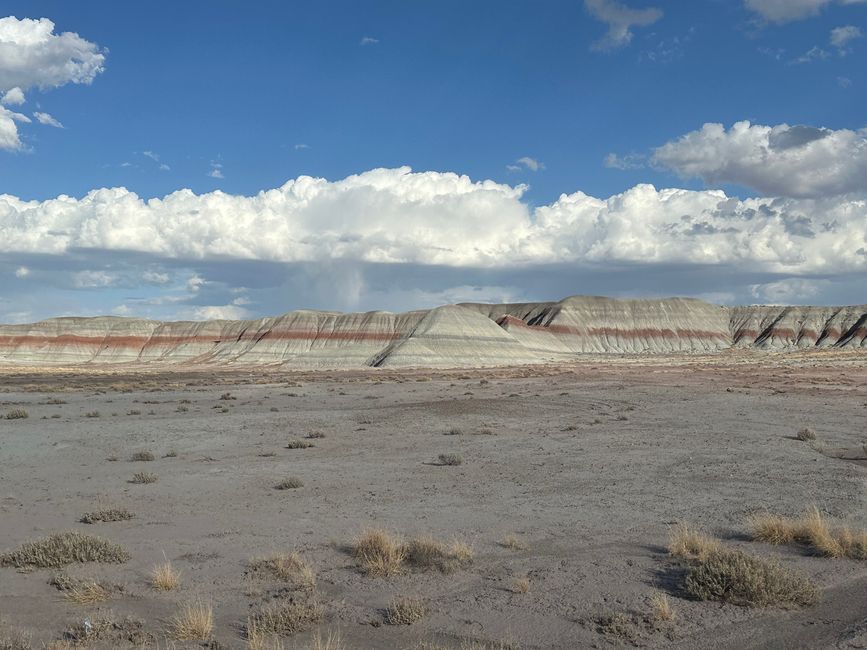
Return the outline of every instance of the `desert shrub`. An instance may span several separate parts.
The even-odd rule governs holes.
[[[295,489],[303,487],[304,483],[300,478],[294,477],[290,477],[276,484],[274,487],[279,490]]]
[[[529,578],[523,577],[521,578],[517,578],[513,581],[512,586],[512,590],[514,593],[523,594],[529,593],[530,589],[530,583]]]
[[[238,399],[234,396],[232,396],[230,392],[226,392],[221,395],[219,399],[223,401],[235,400]]]
[[[167,559],[164,563],[154,566],[150,574],[151,584],[154,588],[163,591],[171,591],[176,589],[180,586],[181,580],[181,575],[180,571],[176,570]]]
[[[391,625],[411,625],[422,619],[427,614],[427,608],[425,604],[421,599],[409,597],[401,597],[393,600],[386,610],[386,622]]]
[[[275,554],[267,557],[251,559],[249,563],[249,570],[255,575],[269,574],[280,580],[291,583],[300,588],[309,589],[315,588],[316,578],[315,572],[310,566],[297,552]]]
[[[660,592],[656,592],[651,596],[650,601],[652,616],[655,620],[665,622],[673,621],[676,617],[675,611],[672,607],[667,595]]]
[[[723,547],[719,540],[691,527],[685,523],[679,523],[670,532],[668,548],[670,555],[682,559],[701,559]]]
[[[154,461],[155,457],[153,453],[149,451],[139,451],[132,454],[130,458],[130,462],[145,462]]]
[[[326,437],[326,433],[319,431],[312,431],[314,432],[309,432],[306,436],[306,438],[311,439],[322,439]]]
[[[752,539],[776,545],[791,544],[799,544],[806,547],[815,554],[826,557],[838,558],[867,559],[867,530],[854,530],[847,526],[833,528],[814,505],[801,518],[790,518],[770,513],[762,513],[754,515],[748,520]]]
[[[352,546],[353,555],[359,560],[363,569],[369,574],[385,576],[391,575],[401,572],[406,552],[400,540],[385,530],[371,529],[363,532]]]
[[[100,412],[98,411],[93,411],[85,413],[85,417],[90,418],[97,418],[101,416]]]
[[[74,578],[64,573],[53,575],[49,583],[62,592],[65,599],[70,602],[82,605],[91,605],[106,601],[109,597],[109,589],[100,583],[94,580],[85,578]]]
[[[170,621],[170,634],[174,639],[183,640],[199,640],[206,641],[210,639],[213,632],[213,609],[211,605],[199,601],[183,605],[179,611]]]
[[[105,509],[97,511],[88,512],[83,515],[80,520],[83,523],[91,524],[99,522],[113,522],[129,520],[134,518],[135,514],[123,508],[114,508],[110,509]]]
[[[517,551],[522,550],[526,550],[530,547],[526,543],[514,534],[507,534],[500,543],[504,548]]]
[[[698,599],[726,602],[741,606],[760,607],[775,605],[808,606],[818,601],[820,592],[808,577],[797,571],[783,567],[776,562],[762,559],[737,550],[724,549],[716,551],[694,561],[687,574],[684,585],[686,592]]]
[[[314,447],[314,444],[303,440],[290,440],[285,447],[288,449],[304,449]]]
[[[251,629],[254,635],[266,635],[288,636],[308,629],[323,619],[323,612],[322,607],[314,601],[307,599],[298,599],[290,597],[266,605],[248,619],[247,630],[247,636],[251,636]]]
[[[135,484],[148,484],[155,483],[158,479],[158,475],[154,473],[150,472],[136,472],[133,476],[129,482]]]
[[[123,547],[98,537],[71,531],[56,534],[25,543],[17,550],[0,555],[0,566],[47,568],[57,568],[74,563],[94,562],[111,563],[124,563],[130,559],[130,555]]]
[[[27,411],[23,409],[12,409],[5,414],[5,419],[9,420],[20,419],[25,419],[29,417],[29,415]]]
[[[817,438],[816,432],[812,428],[806,427],[798,431],[796,436],[798,440],[805,441],[815,441]]]
[[[460,454],[454,453],[450,453],[446,454],[440,454],[438,457],[439,464],[445,466],[457,466],[463,464],[463,458]]]
[[[456,540],[448,545],[429,537],[417,537],[407,542],[405,550],[405,557],[408,564],[418,568],[436,568],[445,572],[453,570],[471,561],[474,555],[472,549],[466,544]]]
[[[453,427],[446,432],[445,435],[462,435],[462,432],[463,433],[461,429],[456,427]]]

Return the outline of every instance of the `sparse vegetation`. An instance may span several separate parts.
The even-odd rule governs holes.
[[[291,440],[287,443],[286,448],[289,449],[304,449],[314,447],[314,444],[300,439]]]
[[[38,568],[57,568],[74,563],[96,562],[107,563],[124,563],[130,559],[130,555],[123,547],[98,537],[72,531],[55,534],[26,543],[17,550],[0,555],[0,566],[11,566],[19,568],[33,567]]]
[[[139,451],[132,454],[130,458],[130,462],[147,462],[154,461],[155,457],[153,453],[145,450],[146,451]]]
[[[213,609],[211,605],[200,601],[184,604],[178,613],[171,619],[170,628],[170,633],[173,638],[180,640],[199,640],[206,641],[211,638],[213,631]]]
[[[427,613],[427,608],[425,604],[421,599],[410,597],[401,597],[393,600],[386,611],[386,622],[391,625],[411,625],[422,619]]]
[[[512,592],[519,594],[524,594],[529,593],[530,589],[530,583],[529,579],[525,577],[521,577],[514,580],[512,584]]]
[[[663,622],[671,622],[676,618],[676,614],[666,594],[659,592],[655,592],[650,599],[650,603],[652,615],[655,620]]]
[[[687,593],[698,599],[726,602],[741,606],[760,607],[775,605],[808,606],[818,601],[820,593],[810,579],[800,572],[782,567],[779,563],[753,556],[738,550],[719,549],[693,561],[685,580],[684,587]]]
[[[797,544],[804,546],[817,555],[834,558],[867,559],[867,530],[853,530],[847,526],[833,528],[814,505],[801,518],[789,518],[769,513],[758,514],[751,517],[748,522],[752,539],[776,545]]]
[[[687,524],[681,522],[670,531],[668,549],[670,554],[676,558],[688,560],[704,559],[709,555],[720,550],[723,546],[719,540],[691,527]]]
[[[280,580],[291,583],[296,587],[311,590],[316,586],[316,574],[310,565],[296,552],[271,555],[267,557],[252,559],[249,563],[249,570],[256,575],[269,574]]]
[[[798,440],[807,442],[816,440],[817,436],[816,432],[812,428],[806,427],[798,431],[796,436]]]
[[[225,392],[220,396],[219,400],[226,401],[232,400],[236,400],[237,399],[234,395],[233,397],[230,392]]]
[[[312,431],[314,432],[309,432],[306,436],[306,438],[311,439],[322,439],[326,437],[325,433],[324,433],[320,431]]]
[[[274,485],[275,489],[282,490],[295,489],[303,487],[304,483],[300,478],[294,477],[290,477]]]
[[[371,575],[388,576],[401,572],[406,553],[405,549],[401,541],[385,530],[371,529],[363,532],[353,545],[353,554],[359,561],[363,569]]]
[[[527,543],[522,540],[517,536],[513,534],[507,534],[500,543],[503,547],[516,551],[524,550],[528,550],[529,547]]]
[[[463,464],[463,458],[460,454],[454,453],[450,453],[446,454],[440,454],[438,457],[439,464],[445,466],[457,466]]]
[[[176,589],[180,586],[181,580],[181,572],[174,568],[170,561],[166,560],[165,562],[154,566],[150,574],[151,584],[155,589],[162,591],[171,591]]]
[[[419,537],[411,540],[406,544],[405,553],[405,560],[408,564],[420,568],[437,568],[442,571],[447,572],[471,561],[474,555],[472,548],[465,543],[457,540],[448,545],[442,543],[430,537]]]
[[[27,411],[23,409],[12,409],[5,414],[5,419],[9,420],[20,419],[25,419],[29,417],[29,415]]]
[[[281,600],[266,605],[255,614],[248,618],[247,631],[248,640],[251,637],[267,637],[271,635],[286,636],[301,632],[319,622],[323,616],[322,607],[312,600],[291,599]]]
[[[62,592],[65,599],[70,602],[82,605],[90,605],[100,603],[106,601],[109,597],[109,590],[97,581],[90,579],[73,578],[64,573],[54,575],[49,583]]]
[[[101,415],[99,411],[93,411],[85,413],[85,417],[90,418],[97,418],[101,417]]]
[[[95,511],[85,513],[80,520],[82,523],[93,524],[99,522],[114,522],[134,519],[135,514],[124,508],[112,508]]]
[[[445,435],[462,435],[462,432],[463,433],[461,429],[456,427],[453,427],[446,432]]]
[[[136,472],[133,476],[129,482],[135,484],[149,484],[157,482],[158,478],[157,474],[150,472]]]

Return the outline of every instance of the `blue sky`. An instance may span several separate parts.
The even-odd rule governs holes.
[[[7,100],[7,147],[0,146],[0,191],[16,199],[0,213],[0,269],[7,289],[0,296],[0,320],[30,320],[60,313],[113,313],[165,318],[263,315],[300,307],[355,309],[424,307],[441,301],[556,298],[573,293],[628,295],[688,294],[726,302],[864,302],[867,146],[865,141],[867,1],[827,0],[508,2],[100,2],[25,1],[0,2],[0,16],[52,20],[51,57],[37,56],[21,35],[35,24],[9,23],[5,47],[25,54],[5,79],[20,86],[25,101]],[[84,79],[46,78],[40,68],[71,56],[59,36],[75,32],[94,57]],[[121,188],[147,201],[188,188],[197,197],[134,210],[124,194],[58,209],[59,194],[81,199],[97,188]],[[327,179],[313,200],[298,189],[276,208],[236,201],[304,176]],[[681,201],[641,192],[642,184],[695,191]],[[404,170],[376,180],[369,170],[404,168],[448,176],[417,176]],[[565,208],[558,197],[578,192],[588,195]],[[716,189],[736,200],[720,207]],[[696,241],[681,227],[685,213]],[[39,121],[47,113],[61,129]],[[199,214],[194,228],[183,215]]]

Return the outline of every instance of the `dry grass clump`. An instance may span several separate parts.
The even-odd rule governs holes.
[[[500,543],[500,545],[511,550],[517,551],[524,550],[528,550],[529,545],[514,534],[507,534]]]
[[[472,548],[465,543],[457,540],[448,545],[428,537],[420,537],[410,540],[405,546],[405,559],[407,563],[419,568],[437,568],[442,571],[447,572],[471,561],[474,555]]]
[[[676,618],[676,614],[666,594],[659,592],[655,592],[650,599],[651,610],[653,618],[658,621],[667,622],[671,622]]]
[[[156,589],[162,591],[171,591],[177,589],[181,583],[181,572],[174,568],[170,561],[166,560],[164,563],[155,565],[151,572],[150,577],[151,585]]]
[[[173,638],[179,640],[197,640],[208,641],[212,636],[214,624],[213,609],[211,605],[200,601],[196,601],[182,606],[179,612],[170,621],[170,633]]]
[[[805,427],[798,431],[796,435],[798,440],[807,442],[816,440],[817,436],[816,432],[810,427]]]
[[[20,419],[25,419],[29,417],[29,415],[27,411],[23,409],[12,409],[5,414],[5,419],[9,420]]]
[[[271,555],[267,557],[250,559],[249,566],[250,571],[256,574],[268,573],[283,581],[291,583],[300,588],[311,590],[316,586],[316,574],[312,567],[296,552]]]
[[[60,573],[53,576],[49,582],[52,585],[62,592],[65,599],[70,602],[83,605],[90,605],[100,603],[106,601],[110,595],[110,590],[100,583],[92,579],[86,578],[74,578],[64,573]]]
[[[130,458],[130,462],[147,462],[155,460],[155,456],[152,452],[144,450],[146,451],[139,451],[132,454]]]
[[[698,599],[726,602],[741,606],[760,607],[773,605],[788,606],[808,606],[818,601],[820,592],[808,577],[797,571],[785,568],[775,561],[768,561],[737,550],[724,549],[716,551],[694,561],[688,572],[684,585],[686,592]]]
[[[294,477],[290,477],[276,484],[273,488],[280,490],[295,489],[303,487],[304,483],[300,478]]]
[[[113,522],[130,520],[134,518],[135,514],[124,508],[112,508],[95,511],[85,513],[80,520],[83,523],[91,524],[99,522]]]
[[[680,523],[670,530],[668,549],[669,553],[674,557],[687,560],[703,559],[722,548],[722,544],[719,540],[704,533],[684,523]]]
[[[298,439],[294,440],[290,440],[285,447],[288,449],[303,449],[310,448],[315,446],[313,443]]]
[[[440,465],[447,466],[457,466],[463,464],[463,458],[460,454],[454,453],[450,453],[446,454],[439,454],[438,459]]]
[[[30,637],[24,633],[16,632],[4,632],[0,629],[0,650],[33,650]]]
[[[93,411],[85,413],[85,417],[90,418],[99,418],[101,415],[99,411]]]
[[[74,563],[94,562],[111,563],[124,563],[130,559],[130,555],[123,547],[98,537],[72,531],[55,534],[23,544],[18,550],[0,554],[0,566],[47,568],[57,568]]]
[[[463,433],[461,429],[456,427],[453,427],[446,432],[445,435],[462,435],[462,432]]]
[[[315,602],[308,600],[299,600],[291,597],[284,600],[279,600],[263,607],[256,614],[249,616],[246,630],[248,641],[251,637],[288,636],[306,630],[322,620],[323,614],[322,607]]]
[[[406,551],[401,541],[385,530],[377,529],[370,529],[363,532],[355,542],[352,548],[353,555],[360,561],[362,567],[368,574],[380,576],[388,576],[401,572],[406,555]]]
[[[529,593],[531,585],[529,579],[525,577],[514,579],[512,586],[512,590],[514,593],[523,594]]]
[[[799,544],[805,546],[818,555],[835,558],[867,559],[867,531],[853,531],[850,527],[844,526],[833,528],[814,505],[801,518],[789,518],[769,513],[756,514],[749,519],[750,531],[752,539],[776,545],[789,544]]]
[[[135,484],[149,484],[157,482],[158,478],[157,474],[150,472],[136,472],[133,476],[129,482]]]
[[[427,613],[427,608],[425,604],[421,599],[410,597],[401,597],[393,600],[386,610],[386,622],[391,625],[411,625],[422,619]]]
[[[326,437],[326,433],[319,431],[312,431],[314,432],[309,432],[306,436],[306,438],[311,439],[322,439]]]
[[[66,646],[56,645],[58,650],[86,648],[94,641],[108,642],[99,646],[113,648],[133,646],[137,648],[142,647],[151,647],[155,640],[154,636],[145,630],[145,625],[143,621],[132,617],[115,618],[110,613],[87,618],[89,620],[79,622],[67,628],[64,635]]]

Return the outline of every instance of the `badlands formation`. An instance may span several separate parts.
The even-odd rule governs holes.
[[[236,321],[170,322],[116,317],[58,318],[22,325],[0,325],[0,362],[31,365],[144,363],[155,364],[281,364],[289,368],[427,367],[431,368],[501,366],[561,361],[586,353],[706,353],[735,348],[780,351],[819,348],[867,349],[867,305],[844,307],[719,306],[688,298],[630,300],[577,296],[554,302],[511,304],[484,304],[466,303],[398,314],[379,311],[349,314],[302,310],[275,317]]]
[[[466,303],[398,314],[379,311],[351,314],[301,310],[274,317],[238,321],[168,322],[129,318],[55,318],[27,325],[0,325],[0,362],[42,365],[75,363],[238,364],[246,365],[281,364],[293,368],[417,367],[502,366],[562,361],[583,353],[648,353],[713,352],[734,348],[783,351],[810,348],[867,349],[867,305],[852,307],[783,307],[769,306],[725,307],[687,298],[633,300],[577,296],[554,302],[493,305]]]

